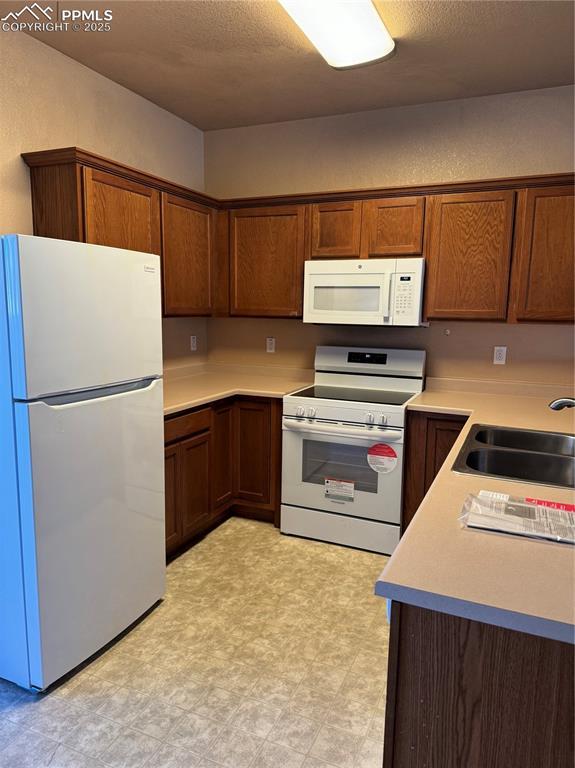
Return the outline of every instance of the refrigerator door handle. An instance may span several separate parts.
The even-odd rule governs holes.
[[[114,398],[140,391],[154,388],[161,379],[161,377],[149,377],[142,379],[120,384],[86,390],[54,395],[29,401],[23,401],[29,403],[40,402],[52,408],[63,408],[87,401],[100,400],[110,398]]]

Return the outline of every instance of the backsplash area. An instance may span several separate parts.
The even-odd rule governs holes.
[[[575,337],[573,326],[563,325],[446,322],[433,322],[429,327],[413,328],[389,328],[307,325],[298,320],[276,320],[241,318],[212,318],[207,321],[209,363],[245,364],[302,368],[312,369],[315,347],[320,344],[420,348],[427,350],[427,375],[431,377],[560,384],[569,386],[573,384],[573,352]],[[493,346],[508,346],[507,365],[493,365]],[[268,335],[276,338],[276,354],[265,353],[265,342]]]
[[[176,368],[189,365],[206,363],[208,355],[208,333],[207,329],[208,319],[190,317],[180,318],[174,317],[172,318],[164,318],[162,323],[163,337],[163,347],[164,369]],[[191,336],[196,336],[197,344],[197,351],[191,352]]]

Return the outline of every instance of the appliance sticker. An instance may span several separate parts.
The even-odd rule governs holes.
[[[325,497],[334,500],[353,502],[354,500],[355,485],[353,481],[344,480],[330,477],[325,477],[324,481]]]
[[[379,443],[369,447],[367,454],[367,460],[369,465],[375,472],[384,474],[391,472],[396,468],[398,461],[397,454],[393,447],[387,444]]]

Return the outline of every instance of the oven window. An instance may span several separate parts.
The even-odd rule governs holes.
[[[376,472],[372,470],[367,461],[367,448],[343,444],[303,439],[302,456],[302,482],[324,485],[325,478],[329,477],[354,482],[356,491],[360,491],[377,494],[378,477]]]
[[[313,304],[315,310],[328,311],[378,311],[380,302],[380,288],[376,286],[315,286]]]

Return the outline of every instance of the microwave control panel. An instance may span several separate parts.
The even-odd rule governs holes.
[[[421,318],[422,292],[423,286],[423,276],[421,271],[411,272],[397,272],[393,274],[391,312],[391,323],[395,325],[419,325]],[[398,266],[402,261],[398,260]]]

